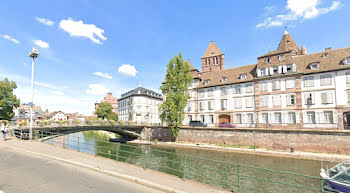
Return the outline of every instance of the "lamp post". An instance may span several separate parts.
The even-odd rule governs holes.
[[[32,46],[32,51],[27,55],[32,58],[32,76],[31,83],[32,95],[30,107],[30,123],[29,138],[31,141],[33,134],[33,128],[32,130],[33,124],[33,108],[34,102],[33,104],[34,92],[34,59],[38,57],[39,53],[39,51],[33,47]]]

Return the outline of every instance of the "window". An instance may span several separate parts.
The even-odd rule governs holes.
[[[247,121],[249,124],[253,124],[254,122],[253,114],[252,113],[248,113],[247,115],[248,119]]]
[[[221,100],[221,109],[223,110],[227,109],[227,100],[225,99],[223,100]]]
[[[266,76],[266,70],[267,69],[264,68],[260,69],[260,76]]]
[[[345,59],[345,64],[350,64],[350,57],[348,58]]]
[[[246,84],[245,87],[245,92],[247,93],[251,93],[253,90],[253,84]]]
[[[266,82],[260,82],[260,91],[267,91],[268,89],[268,83]]]
[[[310,76],[311,77],[304,77],[304,87],[313,87],[314,85],[314,77]]]
[[[294,95],[287,95],[287,105],[295,105],[296,96]]]
[[[286,72],[292,72],[293,70],[293,65],[291,64],[287,64],[286,67]]]
[[[274,66],[273,68],[272,66],[273,74],[277,74],[278,72],[278,66]]]
[[[200,115],[201,120],[204,124],[205,122],[205,116],[204,115]]]
[[[221,82],[223,82],[227,81],[227,77],[222,77],[221,80]]]
[[[206,59],[209,61],[207,63],[209,67],[210,63],[210,58]]]
[[[294,79],[287,79],[286,82],[286,88],[294,88],[295,87],[295,83]]]
[[[189,122],[192,121],[192,115],[188,115],[188,118]]]
[[[324,118],[325,123],[333,123],[333,112],[331,111],[325,111],[323,112]]]
[[[227,88],[226,87],[222,87],[221,90],[221,95],[226,95],[227,93]]]
[[[214,108],[214,101],[208,101],[208,108],[209,110],[213,110]]]
[[[282,123],[281,113],[274,113],[274,122],[276,123],[280,123],[278,124]]]
[[[306,123],[310,123],[315,124],[316,123],[315,120],[315,112],[307,112],[306,115]]]
[[[206,85],[208,85],[210,82],[210,80],[205,80],[204,83]]]
[[[261,123],[268,123],[268,113],[262,113],[261,116]]]
[[[204,109],[204,102],[201,102],[199,103],[200,107],[200,111],[203,111]]]
[[[333,93],[331,92],[322,92],[321,94],[321,98],[322,104],[332,104],[333,102]]]
[[[253,107],[253,99],[254,98],[250,97],[245,99],[246,101],[246,108],[250,108]]]
[[[235,89],[233,89],[235,94],[241,94],[241,87],[242,86],[238,85],[233,88]]]
[[[350,90],[348,90],[347,93],[347,100],[349,104],[350,102]]]
[[[242,107],[242,103],[241,99],[235,99],[235,108],[238,109]]]
[[[242,118],[241,114],[236,114],[236,116],[235,123],[240,124],[242,123]]]
[[[279,57],[279,61],[283,61],[284,59],[283,55],[280,55]]]
[[[267,63],[270,63],[271,61],[270,57],[267,57],[266,60]]]
[[[246,79],[247,75],[248,74],[241,74],[240,77],[240,79]]]
[[[214,116],[213,115],[209,115],[209,121],[210,123],[214,123]]]
[[[288,123],[291,124],[295,124],[296,122],[296,116],[295,112],[288,112]]]
[[[260,106],[265,107],[263,106],[268,106],[268,97],[266,96],[261,96],[260,99]]]
[[[281,97],[280,95],[276,95],[278,96],[273,96],[273,105],[276,106],[280,106],[281,104],[281,99],[280,101]]]
[[[331,85],[332,84],[331,75],[332,74],[324,74],[320,76],[321,80],[321,86],[327,85]]]
[[[346,72],[346,82],[349,83],[350,83],[350,72]]]
[[[305,100],[305,104],[308,105],[313,105],[314,103],[314,94],[312,93],[305,93],[304,96]]]
[[[187,107],[187,111],[190,112],[192,110],[191,107],[191,103],[188,103]]]
[[[311,63],[310,65],[310,69],[314,70],[319,68],[319,63]]]
[[[212,97],[213,96],[213,92],[214,90],[215,89],[212,88],[208,89],[208,97]]]
[[[203,88],[202,90],[197,91],[199,92],[199,98],[203,98],[205,95]]]
[[[279,80],[275,80],[274,82],[273,80],[273,89],[275,90],[279,90],[280,88],[280,81]]]

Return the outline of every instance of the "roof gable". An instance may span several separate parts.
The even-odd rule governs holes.
[[[217,46],[214,41],[211,41],[202,58],[205,58],[215,56],[223,55],[219,48]]]

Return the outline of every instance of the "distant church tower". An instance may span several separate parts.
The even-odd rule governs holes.
[[[201,57],[202,63],[202,71],[203,73],[208,72],[212,72],[222,70],[226,69],[225,68],[224,59],[224,55],[213,41],[211,41],[209,45],[202,58]]]

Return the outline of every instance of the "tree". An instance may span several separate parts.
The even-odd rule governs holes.
[[[13,94],[13,92],[17,87],[16,83],[14,81],[10,81],[6,78],[2,81],[0,81],[0,119],[7,120],[11,120],[14,116],[13,108],[17,108],[20,104],[20,100]]]
[[[187,100],[190,98],[187,91],[189,83],[192,81],[192,77],[190,73],[190,65],[186,62],[183,61],[181,52],[179,55],[172,58],[169,62],[167,66],[166,82],[161,86],[162,93],[166,96],[166,100],[162,103],[159,109],[161,113],[160,116],[161,121],[167,123],[170,131],[175,139],[178,135],[179,131],[183,121],[185,112],[185,108],[187,104]]]
[[[119,121],[118,120],[118,115],[116,113],[113,112],[111,113],[107,116],[108,121],[109,120]]]
[[[98,117],[99,118],[103,118],[103,119],[108,117],[108,114],[109,116],[112,112],[113,114],[113,108],[111,104],[107,102],[101,102],[99,105],[98,110],[97,108],[96,113]]]

